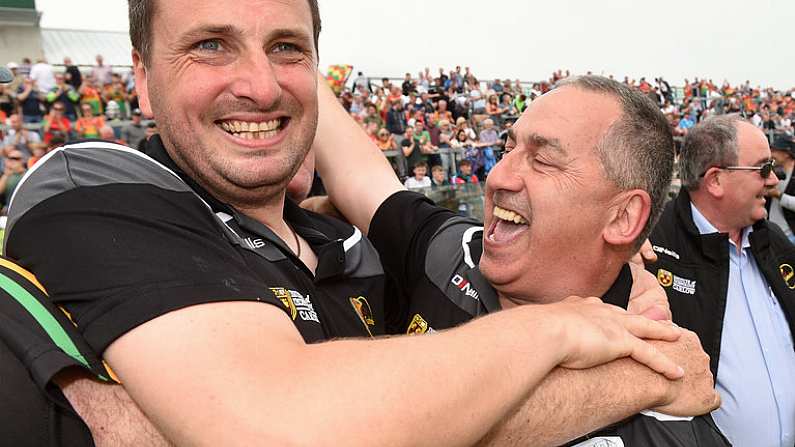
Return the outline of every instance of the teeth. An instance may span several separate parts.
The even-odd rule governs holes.
[[[224,130],[231,133],[238,138],[249,139],[263,139],[272,137],[277,134],[281,121],[279,118],[265,122],[255,122],[227,121],[221,122],[220,125]]]
[[[513,211],[508,210],[495,206],[493,210],[493,215],[498,218],[507,221],[512,222],[516,224],[527,224],[526,220],[521,216]]]

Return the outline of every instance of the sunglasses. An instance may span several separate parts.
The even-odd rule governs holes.
[[[23,159],[19,157],[8,157],[8,161],[9,160],[21,161]]]
[[[775,159],[769,159],[763,164],[759,166],[714,166],[717,168],[722,170],[737,171],[758,171],[762,179],[767,179],[773,170],[775,163]],[[706,175],[706,171],[699,176],[702,177]]]

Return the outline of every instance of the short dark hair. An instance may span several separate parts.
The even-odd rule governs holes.
[[[635,249],[639,247],[648,236],[662,212],[670,187],[674,157],[674,145],[672,133],[667,121],[658,106],[638,90],[608,78],[594,75],[569,77],[557,83],[556,87],[569,85],[583,90],[607,95],[615,99],[621,107],[622,115],[610,128],[595,148],[607,179],[615,183],[621,190],[640,189],[646,191],[651,199],[651,208],[649,218],[644,229],[635,242]]]
[[[690,129],[683,142],[679,164],[680,177],[684,188],[690,191],[694,191],[700,188],[703,173],[712,166],[729,165],[736,165],[738,160],[737,124],[744,121],[737,113],[710,117]]]
[[[152,47],[152,19],[156,13],[157,4],[155,0],[128,0],[129,31],[132,47],[141,55],[144,65],[148,65],[150,60]],[[314,42],[316,53],[319,49],[319,36],[321,29],[321,22],[317,0],[307,0],[310,10],[312,18]]]

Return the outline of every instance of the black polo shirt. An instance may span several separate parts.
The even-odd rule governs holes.
[[[68,145],[46,155],[19,185],[10,210],[5,237],[5,253],[36,274],[47,287],[52,301],[69,311],[80,332],[94,351],[100,354],[115,339],[135,327],[168,312],[196,304],[224,301],[259,301],[282,309],[308,343],[336,337],[377,335],[383,333],[383,299],[384,277],[376,252],[356,228],[337,220],[305,211],[287,200],[283,217],[318,255],[318,265],[314,276],[269,228],[220,202],[177,169],[157,137],[152,138],[147,155],[116,144],[92,141]]]
[[[384,268],[402,288],[387,313],[397,315],[395,320],[390,319],[389,330],[411,334],[428,333],[457,326],[479,316],[501,310],[497,293],[481,274],[478,265],[482,252],[483,225],[472,219],[462,217],[449,210],[436,206],[422,195],[412,192],[398,192],[386,200],[375,213],[368,234],[369,238],[381,254]],[[695,418],[674,418],[652,412],[644,412],[615,425],[600,430],[567,444],[574,447],[594,447],[604,445],[687,447],[698,446],[724,447],[730,445],[720,433],[709,415]],[[625,264],[610,288],[602,297],[604,302],[627,308],[633,281],[629,266]]]

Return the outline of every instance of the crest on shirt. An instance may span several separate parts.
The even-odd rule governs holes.
[[[659,284],[663,287],[670,287],[673,283],[673,274],[668,271],[663,269],[659,269],[657,273],[657,277]]]
[[[297,316],[297,310],[291,295],[289,291],[283,288],[269,288],[273,292],[277,299],[279,299],[286,309],[288,313],[291,317],[294,322]]]
[[[351,297],[350,300],[352,306],[354,310],[357,314],[367,330],[372,338],[372,334],[370,330],[370,327],[375,325],[373,313],[371,308],[366,298],[362,296],[357,297]]]
[[[790,264],[783,264],[779,266],[779,270],[785,283],[789,289],[795,289],[795,271]]]
[[[411,321],[406,333],[411,335],[416,334],[432,333],[434,331],[429,325],[425,319],[419,314],[415,314]]]

